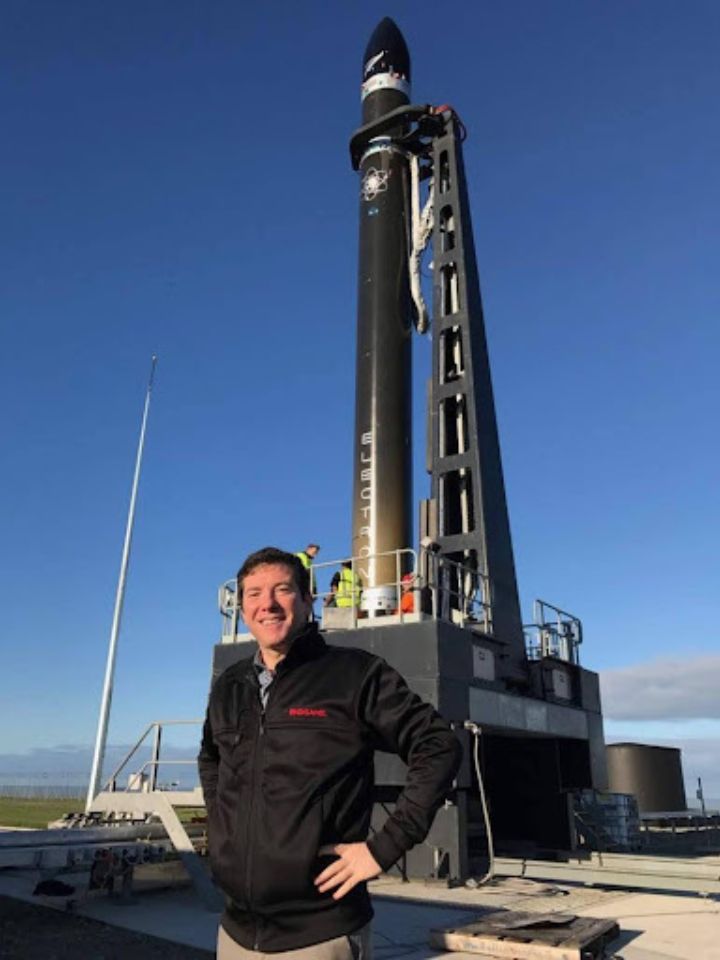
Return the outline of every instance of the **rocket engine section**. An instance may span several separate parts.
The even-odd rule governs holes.
[[[398,603],[396,592],[397,572],[394,551],[411,546],[412,536],[411,366],[412,311],[408,275],[409,168],[407,154],[394,142],[403,131],[401,126],[369,141],[360,164],[359,258],[352,556],[361,558],[355,570],[363,582],[362,608],[370,615],[396,610]],[[364,58],[362,90],[362,122],[367,124],[410,102],[410,57],[403,37],[393,21],[386,17],[377,27],[370,40]]]

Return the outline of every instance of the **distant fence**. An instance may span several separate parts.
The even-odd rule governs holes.
[[[87,794],[89,782],[89,772],[73,770],[44,773],[0,770],[0,798],[57,799],[84,799]],[[198,786],[197,768],[194,762],[188,767],[178,766],[171,760],[165,762],[161,760],[158,766],[158,790],[168,789],[191,790]],[[138,751],[134,765],[125,772],[117,784],[118,789],[125,789],[129,778],[137,771],[143,768],[143,763],[151,757],[149,749]],[[116,764],[115,756],[105,760],[104,775],[108,776]],[[184,749],[183,757],[187,759],[192,756],[196,747]]]
[[[59,799],[80,799],[86,796],[88,785],[88,773],[67,772],[69,773],[37,774],[28,774],[0,773],[0,798]]]

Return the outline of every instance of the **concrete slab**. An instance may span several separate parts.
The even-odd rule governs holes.
[[[149,892],[132,898],[131,902],[125,902],[119,897],[98,896],[81,903],[75,909],[75,913],[112,925],[152,935],[174,942],[210,950],[214,949],[220,914],[207,912],[190,886],[184,888]],[[63,898],[35,897],[31,893],[41,875],[33,871],[10,871],[0,875],[0,894],[26,901],[65,910],[67,901]],[[64,880],[74,885],[80,878],[65,875]]]
[[[477,960],[478,955],[440,951],[427,945],[429,928],[466,924],[484,910],[509,909],[568,912],[582,916],[617,919],[623,932],[612,948],[626,960],[720,960],[720,903],[695,897],[632,893],[506,879],[478,889],[432,887],[419,883],[404,884],[385,878],[371,885],[376,913],[373,940],[376,960]],[[190,888],[144,893],[129,905],[108,897],[94,898],[78,906],[77,913],[113,925],[157,936],[171,941],[210,950],[214,948],[219,915],[206,911]],[[0,893],[37,903],[31,892],[38,878],[28,870],[0,874]],[[51,904],[64,909],[64,902]]]
[[[375,902],[417,903],[426,898],[435,905],[444,904],[477,911],[490,908],[519,909],[536,912],[566,912],[588,917],[614,919],[620,924],[621,935],[611,947],[626,960],[720,960],[720,905],[717,901],[691,896],[639,893],[615,890],[503,880],[477,890],[457,889],[428,889],[424,884],[388,882],[375,884]],[[429,952],[426,957],[469,957],[471,955]],[[402,912],[394,918],[396,930],[401,929]],[[456,922],[456,913],[448,916],[448,923]],[[428,913],[428,926],[433,926]]]
[[[658,960],[668,958],[675,960],[720,960],[720,903],[688,896],[671,896],[659,894],[627,893],[616,899],[612,906],[614,916],[623,931],[622,940],[627,938],[628,946],[617,947],[627,960]],[[592,905],[582,912],[584,916],[605,917],[604,906]],[[637,938],[630,939],[631,932],[637,932]]]

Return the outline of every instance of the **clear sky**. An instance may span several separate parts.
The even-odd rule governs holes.
[[[439,6],[425,2],[123,2],[4,0],[0,17],[2,150],[0,294],[2,411],[0,769],[28,750],[87,747],[94,735],[137,436],[150,355],[159,354],[109,738],[128,743],[153,718],[201,716],[219,627],[215,590],[250,550],[271,542],[294,549],[316,539],[326,560],[349,552],[358,184],[348,160],[347,141],[358,123],[362,51],[377,20],[389,13],[404,31],[413,59],[413,100],[454,104],[469,130],[466,159],[519,581],[526,620],[537,595],[579,614],[585,626],[584,664],[604,672],[610,736],[684,743],[687,774],[720,781],[720,662],[718,650],[718,318],[720,9],[715,2],[650,0],[515,0]],[[416,497],[427,489],[417,443]],[[417,343],[419,371],[429,345]]]

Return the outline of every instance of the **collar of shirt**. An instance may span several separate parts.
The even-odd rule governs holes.
[[[266,667],[260,651],[258,648],[253,659],[253,665],[258,677],[260,697],[263,709],[266,707],[269,694],[269,688],[275,677],[275,672]]]

